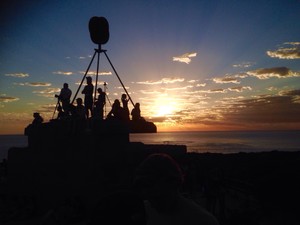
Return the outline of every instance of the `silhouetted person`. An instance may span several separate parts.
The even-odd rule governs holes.
[[[37,112],[33,113],[34,120],[33,118],[32,125],[35,126],[41,124],[43,122],[43,118],[41,117],[39,113],[38,114]]]
[[[87,84],[82,91],[82,95],[83,94],[85,95],[84,99],[84,103],[86,116],[88,119],[89,117],[90,112],[92,116],[93,104],[93,95],[94,87],[92,83],[92,78],[90,77],[86,77],[86,80]]]
[[[90,225],[98,225],[102,224],[113,225],[146,225],[146,216],[144,204],[142,199],[135,193],[131,191],[124,190],[120,190],[112,193],[110,193],[101,198],[99,202],[95,208],[92,213]]]
[[[95,104],[94,116],[103,119],[104,110],[103,109],[106,103],[106,93],[101,90],[103,89],[99,88],[97,90],[98,94],[98,98]]]
[[[138,103],[137,102],[134,106],[134,107],[131,112],[132,119],[133,121],[137,121],[141,119],[141,115],[140,104]]]
[[[67,116],[65,112],[63,111],[62,106],[59,105],[57,108],[58,113],[57,117],[57,121],[58,120],[66,119]],[[70,111],[70,106],[69,109]]]
[[[183,183],[183,175],[181,169],[174,159],[167,154],[159,153],[157,154],[153,154],[149,156],[138,166],[135,178],[135,188],[138,190],[145,201],[145,205],[148,221],[147,225],[156,225],[160,224],[169,225],[218,225],[219,223],[215,217],[203,208],[192,200],[186,198],[180,193],[179,189]]]
[[[129,116],[129,112],[128,103],[129,99],[127,99],[127,95],[126,94],[122,94],[121,99],[123,108],[126,114],[128,121],[130,119]]]
[[[108,113],[107,118],[110,119],[114,119],[122,121],[127,121],[126,117],[126,113],[123,108],[122,108],[119,100],[117,99],[116,98],[113,104],[112,103],[112,108],[110,112]]]
[[[65,113],[65,115],[69,115],[70,110],[69,106],[70,104],[70,100],[72,93],[72,92],[69,88],[67,83],[64,83],[59,95],[57,96],[58,98],[62,103],[62,108]]]
[[[77,98],[76,100],[76,104],[77,104],[75,108],[75,117],[78,119],[86,119],[86,115],[85,106],[83,104],[82,98]]]

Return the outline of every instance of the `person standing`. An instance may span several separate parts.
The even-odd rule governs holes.
[[[83,94],[85,95],[84,100],[84,104],[85,108],[86,118],[89,118],[90,112],[92,116],[93,106],[93,95],[94,87],[92,83],[92,77],[88,76],[90,77],[86,77],[86,80],[87,84],[82,91],[82,95]]]
[[[102,119],[103,119],[104,110],[103,109],[106,103],[106,93],[102,91],[102,88],[98,88],[97,90],[98,94],[98,98],[96,103],[95,104],[95,109],[96,109],[94,113],[94,116],[98,117]]]
[[[69,115],[70,109],[70,100],[72,93],[72,92],[69,88],[68,83],[64,83],[59,95],[58,94],[58,98],[62,103],[62,108],[65,114],[65,115]]]
[[[131,119],[129,117],[129,112],[128,103],[129,99],[127,99],[127,95],[126,94],[122,94],[121,99],[123,108],[125,112],[123,113],[126,113],[127,120]]]

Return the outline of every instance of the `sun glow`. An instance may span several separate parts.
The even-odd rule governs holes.
[[[154,103],[153,110],[155,111],[154,114],[155,117],[161,117],[170,116],[174,115],[174,114],[178,109],[176,102],[176,100],[172,98],[160,97],[158,97],[156,102]]]
[[[172,114],[174,110],[174,107],[171,105],[160,105],[159,107],[158,105],[157,112],[156,116],[164,116]]]

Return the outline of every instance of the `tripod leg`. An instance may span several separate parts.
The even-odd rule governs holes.
[[[54,110],[53,114],[52,119],[54,119],[54,116],[57,109],[60,103],[59,104],[59,99]]]
[[[71,104],[73,104],[81,87],[84,80],[90,68],[93,61],[98,50],[96,48],[93,56],[84,75],[82,80],[77,90],[75,95],[74,96],[72,101]]]
[[[129,99],[131,102],[134,107],[134,103],[131,98],[124,85],[115,69],[108,56],[106,53],[106,51],[103,51],[106,57],[115,73],[121,84],[126,93],[129,98]]]

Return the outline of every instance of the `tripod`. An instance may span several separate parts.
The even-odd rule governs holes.
[[[101,44],[98,44],[98,49],[94,49],[94,54],[91,60],[83,77],[78,89],[77,90],[75,94],[71,103],[72,104],[73,104],[76,98],[84,80],[89,71],[90,68],[93,62],[96,55],[97,53],[97,64],[96,79],[94,92],[93,105],[93,109],[96,99],[97,85],[98,81],[99,71],[100,53],[104,53],[105,56],[117,77],[121,84],[129,99],[133,106],[134,106],[134,103],[131,98],[123,83],[118,74],[116,70],[108,56],[106,52],[108,50],[105,50],[101,48]],[[106,87],[106,83],[104,83],[105,89]]]
[[[57,103],[52,116],[52,121],[54,118],[56,110],[57,112],[58,107],[61,107],[60,102],[60,100],[57,95],[57,100],[58,98]],[[56,96],[55,95],[55,97],[56,97]]]
[[[106,94],[106,92],[108,88],[107,89],[107,84],[108,83],[104,82],[104,90],[106,98],[108,101],[111,107],[112,105],[109,98]],[[104,115],[106,116],[106,105],[105,103]]]

